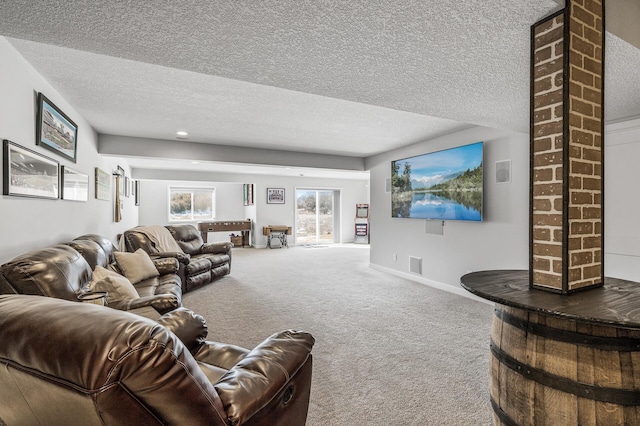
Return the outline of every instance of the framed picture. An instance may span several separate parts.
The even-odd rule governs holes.
[[[61,165],[61,170],[60,172],[62,180],[61,187],[61,197],[63,200],[82,201],[88,201],[89,183],[89,176],[78,172],[70,168]]]
[[[243,187],[243,196],[244,206],[254,205],[253,192],[253,184],[244,184]]]
[[[78,128],[76,124],[44,95],[38,92],[38,111],[36,139],[36,144],[42,146],[71,161],[76,162],[77,134]]]
[[[55,199],[59,198],[59,163],[49,158],[30,150],[20,146],[8,140],[3,140],[4,159],[3,168],[3,194],[6,195]]]
[[[283,188],[267,188],[267,203],[270,204],[284,204],[285,202],[285,189]]]
[[[124,195],[125,197],[129,197],[130,193],[130,181],[129,177],[125,176],[124,179]]]
[[[140,182],[141,181],[137,180],[135,182],[135,193],[134,191],[135,197],[135,205],[138,206],[140,205]]]
[[[111,176],[106,172],[97,167],[95,169],[95,198],[101,200],[110,200],[111,184]]]

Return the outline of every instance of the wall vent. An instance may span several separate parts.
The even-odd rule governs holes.
[[[422,275],[422,259],[418,257],[409,256],[409,272],[417,274]]]

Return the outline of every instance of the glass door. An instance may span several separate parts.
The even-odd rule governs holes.
[[[329,190],[303,189],[296,189],[296,215],[295,244],[309,244],[334,243],[334,195],[335,191]]]

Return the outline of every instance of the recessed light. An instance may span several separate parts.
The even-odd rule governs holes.
[[[185,131],[177,131],[176,133],[177,137],[183,139],[188,137],[188,133]]]

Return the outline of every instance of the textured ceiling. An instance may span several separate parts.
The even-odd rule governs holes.
[[[529,119],[529,56],[530,24],[560,8],[554,0],[470,0],[458,3],[427,0],[401,1],[305,1],[295,0],[235,1],[110,2],[63,1],[3,1],[0,5],[0,32],[100,133],[174,140],[176,130],[188,130],[189,141],[365,157],[473,125],[527,132]],[[640,50],[614,36],[608,36],[606,117],[608,121],[640,115],[640,85],[628,87],[640,67]]]

